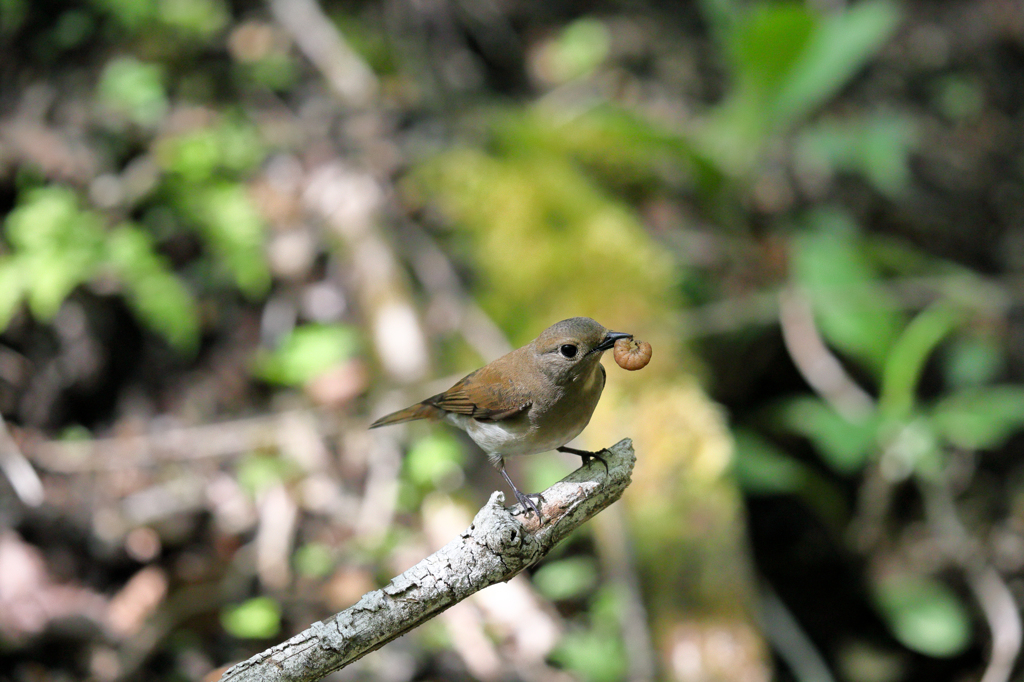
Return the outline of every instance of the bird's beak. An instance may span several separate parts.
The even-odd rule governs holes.
[[[598,345],[592,350],[596,352],[610,350],[617,340],[625,338],[632,339],[634,335],[626,333],[611,331],[609,331],[599,345]]]

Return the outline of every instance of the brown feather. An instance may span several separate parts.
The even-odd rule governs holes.
[[[378,419],[369,426],[370,429],[387,425],[422,419],[443,419],[443,412],[436,407],[425,401],[412,406],[384,416]]]
[[[531,403],[522,390],[506,377],[502,367],[507,363],[506,356],[468,375],[448,390],[424,401],[444,411],[466,415],[482,421],[497,421],[513,417],[529,408]]]
[[[522,386],[518,386],[507,377],[503,367],[521,351],[515,351],[466,376],[449,389],[408,408],[385,416],[375,421],[370,428],[420,419],[443,419],[445,413],[463,414],[478,420],[491,422],[512,418],[528,410],[532,404]]]

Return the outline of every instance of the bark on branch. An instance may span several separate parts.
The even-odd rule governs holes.
[[[603,455],[609,470],[596,460],[574,472],[542,493],[540,521],[533,515],[524,518],[518,505],[509,510],[503,507],[504,495],[496,491],[476,516],[471,526],[452,542],[395,578],[385,588],[365,594],[354,606],[313,625],[305,631],[225,671],[220,682],[316,681],[390,642],[476,592],[495,583],[506,581],[536,562],[576,528],[618,499],[629,483],[635,459],[631,440],[623,439]]]

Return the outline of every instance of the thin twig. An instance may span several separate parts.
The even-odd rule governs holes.
[[[8,429],[5,420],[0,416],[0,468],[6,476],[19,499],[26,505],[32,507],[39,506],[44,500],[44,491],[42,483],[37,473],[21,451]]]
[[[385,588],[365,594],[354,606],[312,626],[304,632],[225,671],[221,682],[296,680],[306,682],[318,680],[386,644],[485,587],[505,581],[534,564],[577,527],[618,499],[629,483],[635,459],[631,441],[626,439],[613,446],[605,457],[609,471],[596,462],[580,468],[542,493],[541,518],[522,516],[522,508],[504,509],[504,495],[497,491],[477,514],[471,526],[451,543],[392,580]]]
[[[330,419],[329,409],[311,409],[283,412],[208,424],[167,428],[149,433],[74,441],[46,441],[25,449],[29,456],[39,466],[52,472],[69,473],[131,469],[167,461],[180,461],[231,456],[243,453],[261,444],[277,444],[284,430],[297,418],[318,418],[318,433],[326,436],[333,435],[339,428],[336,419]]]
[[[824,659],[796,618],[775,592],[770,588],[766,588],[761,597],[762,629],[776,651],[789,668],[795,678],[801,682],[834,682],[835,678]]]
[[[1000,574],[992,566],[986,566],[982,569],[969,572],[969,584],[980,604],[988,622],[992,636],[992,642],[989,662],[980,682],[1005,682],[1010,679],[1022,644],[1022,628],[1021,617],[1017,603],[1007,584]]]
[[[379,84],[376,77],[366,63],[348,44],[315,0],[269,0],[269,6],[276,20],[287,29],[304,55],[319,69],[335,93],[347,104],[357,107],[365,107],[374,102],[378,96]]]
[[[514,349],[502,331],[468,293],[449,257],[420,225],[410,220],[402,220],[395,247],[403,259],[408,262],[420,283],[432,298],[430,310],[440,310],[438,315],[428,312],[427,319],[443,318],[444,331],[458,330],[466,341],[484,361],[488,362]]]
[[[1024,301],[1024,282],[1021,277],[985,278],[971,274],[955,274],[923,277],[906,277],[829,287],[826,291],[835,296],[857,296],[881,288],[892,297],[894,305],[900,309],[919,309],[940,298],[947,298],[963,303],[966,307],[981,311],[994,318],[1003,318],[1010,307]],[[723,299],[683,311],[677,316],[684,338],[698,338],[737,331],[752,326],[767,326],[776,323],[779,316],[780,290],[764,290]]]
[[[974,541],[959,516],[948,481],[944,476],[931,480],[917,479],[925,505],[925,516],[940,541],[940,545],[949,559],[963,568],[967,579],[967,583],[978,602],[987,622],[992,638],[989,660],[980,682],[1006,682],[1010,679],[1024,639],[1024,625],[1015,599],[1004,579],[977,551],[970,551]]]
[[[842,416],[853,423],[866,417],[874,408],[874,399],[853,380],[827,346],[816,325],[809,297],[797,287],[791,287],[780,292],[779,299],[780,310],[779,315],[783,340],[792,360],[808,384]]]

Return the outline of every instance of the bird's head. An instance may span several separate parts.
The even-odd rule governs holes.
[[[595,368],[604,351],[612,348],[616,340],[623,338],[633,338],[630,334],[610,331],[591,318],[583,317],[576,317],[561,321],[549,327],[529,345],[542,372],[555,382],[560,384],[569,382]]]

